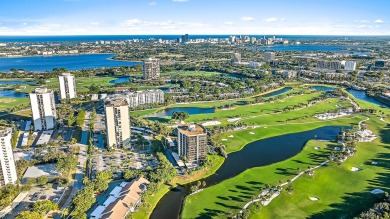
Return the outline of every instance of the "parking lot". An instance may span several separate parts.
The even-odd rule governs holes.
[[[52,184],[49,184],[45,186],[40,186],[33,188],[29,191],[27,196],[8,214],[3,218],[6,219],[11,219],[15,218],[16,215],[22,211],[30,210],[35,202],[39,201],[48,200],[52,201],[56,203],[59,203],[62,196],[64,192],[64,189],[57,190],[52,187]]]
[[[156,167],[158,163],[157,159],[151,154],[132,152],[126,152],[122,150],[118,150],[114,152],[103,152],[103,150],[99,150],[99,153],[95,155],[92,163],[93,165],[93,169],[97,171],[111,170],[122,171],[130,168],[133,169],[140,169],[138,170],[144,169],[149,166]]]

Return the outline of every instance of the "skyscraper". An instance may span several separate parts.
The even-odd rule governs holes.
[[[189,35],[187,34],[185,34],[181,36],[181,43],[185,43],[189,42]]]
[[[233,63],[235,63],[240,64],[241,62],[241,54],[239,53],[234,53],[233,56]]]
[[[329,62],[329,69],[336,70],[340,70],[341,68],[341,62],[339,61],[333,61]]]
[[[120,148],[122,147],[127,148],[131,148],[130,141],[131,132],[130,125],[130,121],[129,106],[125,99],[126,98],[115,97],[114,99],[108,100],[105,104],[106,127],[107,137],[107,148]]]
[[[178,128],[178,152],[179,156],[182,156],[186,158],[187,162],[191,163],[192,162],[197,162],[200,160],[204,159],[207,155],[208,150],[207,145],[207,134],[206,129],[202,126],[195,124],[188,125],[180,125]]]
[[[14,184],[17,180],[17,174],[16,169],[11,143],[12,133],[10,129],[6,129],[8,130],[0,130],[0,149],[1,147],[0,154],[0,186],[2,187],[8,184]]]
[[[317,63],[317,68],[322,69],[326,69],[327,67],[327,61],[325,60],[318,60]]]
[[[145,80],[149,80],[158,79],[160,76],[160,64],[159,59],[151,58],[149,58],[144,60],[143,72],[143,76]]]
[[[356,70],[356,62],[354,61],[346,61],[345,64],[344,70],[345,68],[345,70],[354,71]]]
[[[34,93],[30,93],[30,100],[33,117],[34,129],[36,131],[54,129],[56,122],[56,110],[54,98],[54,91],[46,88],[36,88]]]
[[[60,95],[61,99],[69,99],[76,98],[76,88],[75,79],[74,75],[73,75],[69,73],[63,73],[63,74],[59,76],[60,91]]]
[[[264,55],[264,61],[267,62],[268,62],[275,59],[275,53],[273,52],[265,52]]]

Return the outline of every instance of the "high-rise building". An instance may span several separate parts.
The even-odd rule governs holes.
[[[30,100],[33,117],[34,129],[36,131],[53,129],[56,124],[56,110],[53,90],[45,88],[36,88],[34,93],[30,93]]]
[[[268,62],[275,59],[275,53],[273,52],[264,52],[264,61],[267,62]]]
[[[130,120],[129,107],[127,102],[124,98],[116,97],[118,98],[108,100],[105,104],[106,127],[107,139],[107,148],[120,148],[122,147],[127,148],[131,148],[130,141],[131,133],[130,124]]]
[[[354,61],[347,61],[346,60],[344,69],[350,71],[355,71],[356,69],[356,62]]]
[[[76,98],[76,86],[75,79],[74,75],[73,75],[69,73],[64,73],[61,75],[59,75],[60,93],[61,100],[62,99],[71,99]]]
[[[189,35],[187,34],[185,34],[181,36],[181,40],[182,38],[181,43],[185,43],[189,42]]]
[[[317,68],[322,69],[326,69],[327,67],[327,61],[325,60],[318,60],[317,63]]]
[[[339,61],[332,61],[330,62],[329,63],[329,69],[336,70],[340,70],[342,65],[341,66],[341,62]]]
[[[143,73],[143,77],[145,80],[158,79],[160,76],[160,63],[159,59],[151,58],[149,58],[144,60]]]
[[[233,56],[233,63],[235,63],[240,64],[241,62],[241,54],[239,53],[234,53]]]
[[[0,186],[2,187],[8,184],[14,184],[17,180],[17,173],[14,159],[13,155],[12,144],[11,146],[12,133],[10,129],[6,129],[8,130],[0,130],[0,149],[1,147],[0,154]]]
[[[203,159],[207,156],[208,151],[207,140],[207,134],[206,129],[202,126],[195,124],[190,124],[186,125],[181,125],[177,128],[178,130],[178,152],[179,156],[182,156],[186,158],[187,162],[191,163],[192,162],[197,162]]]

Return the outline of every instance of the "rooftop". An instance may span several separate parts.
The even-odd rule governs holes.
[[[68,77],[69,76],[74,76],[70,73],[63,73],[59,76],[64,76]]]
[[[127,106],[127,100],[126,102],[125,98],[122,98],[118,96],[113,99],[108,99],[110,100],[106,101],[105,106],[107,107],[111,107],[111,106],[115,107],[122,106]]]
[[[37,94],[52,93],[53,93],[53,90],[46,88],[35,88],[35,93]]]
[[[39,165],[28,167],[23,177],[23,179],[32,178],[37,178],[41,176],[55,176],[59,175],[59,171],[58,170],[55,166],[55,164],[46,164],[42,165]]]
[[[182,133],[186,135],[195,135],[204,134],[206,133],[206,129],[202,126],[197,124],[186,124],[178,126],[178,130]]]

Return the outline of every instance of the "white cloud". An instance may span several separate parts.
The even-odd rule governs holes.
[[[171,0],[174,2],[189,2],[189,0]]]
[[[272,18],[267,18],[263,19],[263,21],[268,22],[274,22],[279,21],[279,19],[274,17],[270,17]]]
[[[254,21],[255,19],[255,18],[247,16],[241,17],[241,20],[244,21]]]
[[[124,23],[121,24],[124,26],[134,26],[143,22],[139,19],[137,18],[133,19],[126,20]]]
[[[228,21],[224,22],[225,25],[233,25],[235,23]]]
[[[90,24],[94,26],[98,26],[99,24],[99,22],[91,22]]]
[[[373,22],[375,23],[384,23],[384,21],[380,19],[378,19]]]
[[[157,4],[157,2],[155,1],[153,1],[148,4],[151,6],[156,6]]]
[[[364,23],[371,23],[369,21],[365,20],[355,20],[355,22]]]

